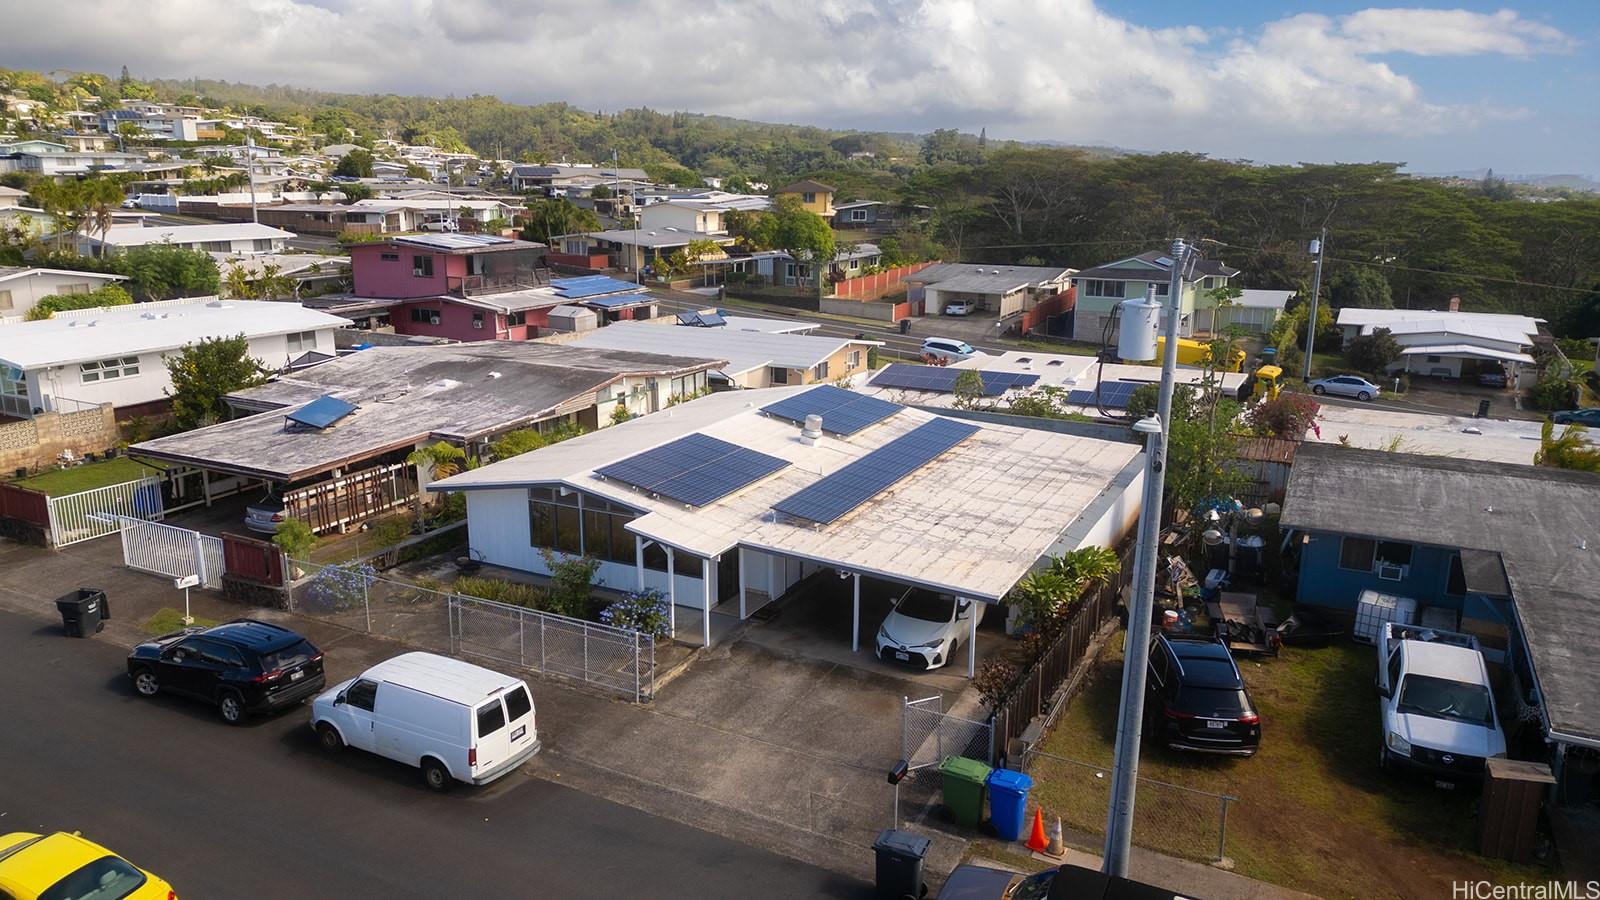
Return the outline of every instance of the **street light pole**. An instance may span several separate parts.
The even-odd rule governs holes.
[[[1168,291],[1161,378],[1157,414],[1136,423],[1133,430],[1146,435],[1146,458],[1143,501],[1140,514],[1136,550],[1135,575],[1128,602],[1128,616],[1121,695],[1103,867],[1106,874],[1126,877],[1129,863],[1155,587],[1158,558],[1167,435],[1170,431],[1171,411],[1177,355],[1178,321],[1181,315],[1184,278],[1194,251],[1180,239],[1173,242],[1171,275]]]
[[[1303,381],[1309,382],[1311,373],[1322,272],[1326,243],[1326,226],[1322,226],[1319,239],[1313,241],[1312,252],[1316,259],[1312,293],[1310,303],[1303,371]]]
[[[252,222],[259,223],[255,180],[254,151],[255,145],[252,131],[247,130],[247,144],[246,161],[251,200]]]

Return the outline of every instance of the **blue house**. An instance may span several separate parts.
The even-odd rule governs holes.
[[[1600,672],[1595,663],[1600,642],[1600,475],[1521,465],[1377,451],[1308,443],[1299,447],[1290,477],[1281,520],[1299,557],[1298,602],[1352,613],[1364,589],[1415,598],[1420,607],[1446,608],[1460,614],[1460,629],[1478,636],[1490,660],[1501,664],[1511,686],[1500,714],[1509,723],[1538,719],[1557,780],[1556,803],[1575,806],[1600,802]]]

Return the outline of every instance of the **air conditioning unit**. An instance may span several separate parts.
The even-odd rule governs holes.
[[[472,323],[472,328],[480,330],[484,328],[484,321],[481,319],[474,319]]]
[[[430,324],[436,326],[441,324],[441,320],[438,315],[434,315],[430,317]]]
[[[1391,581],[1401,581],[1406,577],[1408,566],[1380,562],[1378,566],[1377,573],[1380,580]]]

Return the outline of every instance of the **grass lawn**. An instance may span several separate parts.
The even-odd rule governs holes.
[[[1026,339],[1020,340],[1000,339],[995,342],[1010,348],[1021,350],[1029,350],[1067,355],[1094,356],[1098,351],[1098,346],[1074,343],[1059,343],[1050,341]]]
[[[17,486],[43,492],[52,496],[59,496],[131,481],[146,476],[158,474],[160,470],[124,457],[79,465],[74,467],[47,472],[14,482]]]
[[[1321,649],[1285,649],[1280,657],[1240,661],[1241,671],[1263,718],[1263,743],[1256,757],[1241,759],[1188,756],[1146,745],[1141,757],[1140,778],[1237,797],[1228,810],[1226,852],[1239,874],[1328,897],[1449,897],[1452,881],[1486,879],[1496,883],[1541,882],[1557,877],[1555,870],[1485,859],[1475,854],[1477,789],[1440,790],[1431,784],[1378,771],[1379,719],[1373,692],[1374,649],[1352,642]],[[1109,768],[1112,759],[1120,685],[1121,634],[1107,642],[1092,680],[1070,706],[1042,749],[1049,753]],[[1135,843],[1171,854],[1203,859],[1215,853],[1218,802],[1172,787],[1142,783],[1136,798]],[[1039,783],[1034,792],[1049,815],[1061,815],[1069,828],[1103,835],[1110,774],[1041,757],[1033,772]]]
[[[177,631],[186,627],[182,621],[183,612],[175,608],[165,607],[156,612],[151,618],[144,623],[143,629],[153,635],[162,635]],[[215,620],[196,616],[192,625],[202,627],[208,627],[220,624]]]

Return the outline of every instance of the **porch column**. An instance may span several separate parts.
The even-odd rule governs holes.
[[[637,588],[641,593],[645,587],[644,540],[641,535],[636,535],[636,582]]]
[[[675,639],[676,636],[675,617],[675,554],[673,546],[662,544],[667,556],[668,593],[669,605],[669,631]]]
[[[852,652],[859,652],[860,614],[860,577],[859,573],[852,574],[853,600],[852,645]]]
[[[202,489],[205,507],[210,508],[212,504],[212,500],[209,481],[209,471],[205,469],[200,470],[202,485]]]
[[[969,638],[967,666],[967,678],[974,678],[975,672],[978,616],[979,610],[977,605],[979,601],[974,600],[969,603]],[[960,597],[956,602],[960,603]]]
[[[747,599],[746,574],[748,563],[743,546],[736,550],[738,557],[739,579],[739,614],[741,622],[747,618]]]
[[[711,624],[709,619],[712,603],[712,562],[710,556],[702,558],[703,644],[707,649],[711,646]]]

